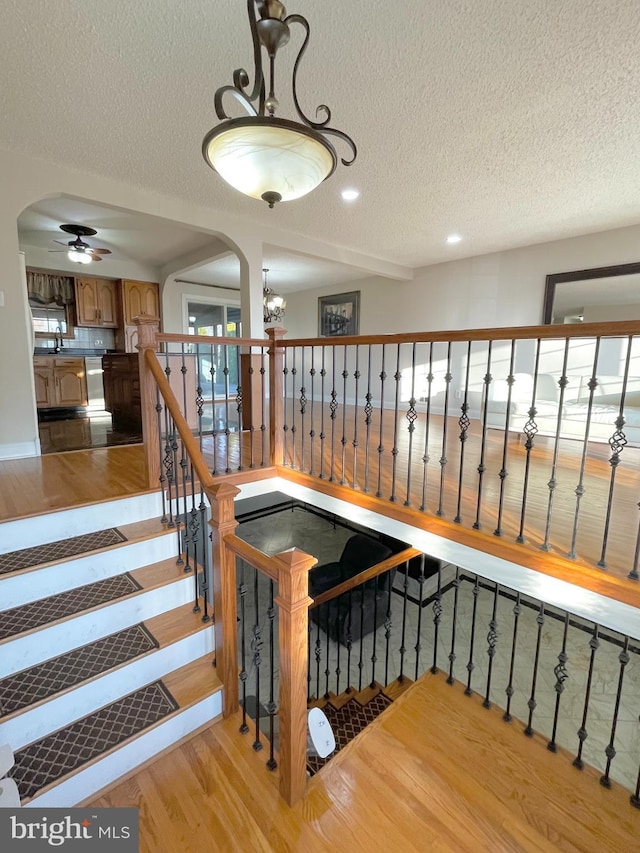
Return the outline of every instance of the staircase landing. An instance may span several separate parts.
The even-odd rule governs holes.
[[[484,710],[478,697],[465,697],[460,687],[450,687],[441,676],[428,675],[397,699],[387,711],[310,781],[306,799],[291,810],[278,798],[277,775],[266,771],[263,760],[238,733],[238,718],[217,723],[92,802],[93,806],[140,806],[141,852],[146,853],[200,853],[204,837],[219,850],[266,850],[317,851],[343,847],[346,839],[357,839],[358,849],[373,851],[518,851],[635,851],[640,833],[640,812],[629,805],[629,793],[618,786],[606,791],[598,783],[598,773],[574,769],[567,754],[547,752],[545,744],[523,736],[519,723],[505,724],[498,710]]]

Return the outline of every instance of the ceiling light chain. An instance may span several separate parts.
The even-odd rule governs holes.
[[[263,268],[264,279],[263,282],[263,321],[265,324],[272,323],[280,323],[285,315],[286,302],[283,297],[273,291],[273,289],[268,287],[267,280],[268,268]]]
[[[314,121],[305,114],[298,101],[297,76],[300,62],[306,50],[310,36],[309,24],[303,16],[296,14],[287,16],[285,6],[278,0],[248,0],[247,5],[254,50],[255,77],[252,90],[248,92],[249,76],[244,68],[234,70],[233,84],[220,87],[215,93],[214,104],[217,116],[222,122],[205,136],[202,149],[206,162],[237,190],[251,197],[265,200],[272,209],[277,202],[298,198],[310,192],[333,173],[337,164],[337,154],[327,135],[338,137],[351,149],[351,159],[341,158],[342,165],[349,166],[356,160],[357,146],[346,133],[329,126],[331,111],[327,105],[321,103],[316,110],[316,118],[322,115],[322,120]],[[293,101],[299,122],[275,117],[279,104],[275,92],[275,61],[278,49],[289,42],[291,24],[300,24],[306,33],[294,64],[291,84]],[[247,112],[247,117],[230,118],[222,102],[228,92]],[[269,93],[267,97],[262,55],[263,46],[269,58]]]

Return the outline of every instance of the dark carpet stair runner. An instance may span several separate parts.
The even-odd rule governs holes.
[[[103,530],[24,549],[0,554],[0,575],[16,571],[66,559],[117,545],[128,540],[116,527]]]
[[[45,737],[15,752],[15,765],[9,774],[16,782],[23,803],[43,789],[124,742],[177,710],[179,706],[162,681],[156,681]]]
[[[324,759],[311,755],[307,756],[307,769],[312,776],[325,766],[332,758],[381,714],[385,710],[390,706],[393,700],[385,694],[381,686],[377,685],[373,688],[367,688],[360,693],[356,693],[352,690],[343,692],[340,696],[334,696],[326,701],[318,701],[311,703],[317,707],[321,707],[330,722],[336,742],[336,751],[328,758]]]

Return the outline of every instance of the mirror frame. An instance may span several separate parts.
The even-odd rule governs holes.
[[[585,280],[589,280],[640,273],[640,262],[634,262],[625,264],[552,274],[546,276],[543,309],[543,324],[548,325],[552,324],[553,308],[557,284]]]

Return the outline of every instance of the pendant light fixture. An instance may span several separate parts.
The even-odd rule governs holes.
[[[272,323],[280,323],[285,315],[286,302],[283,297],[275,293],[267,284],[267,280],[268,268],[263,268],[264,279],[263,282],[263,320],[265,324]]]
[[[333,173],[337,164],[337,153],[327,136],[337,137],[347,145],[352,153],[350,159],[340,158],[344,166],[352,165],[357,155],[355,143],[347,134],[329,126],[332,111],[323,103],[316,108],[316,116],[323,120],[313,121],[303,111],[298,100],[297,79],[299,65],[310,38],[309,24],[303,16],[296,14],[287,15],[284,5],[278,0],[248,0],[247,6],[253,43],[255,71],[252,91],[248,90],[250,82],[248,73],[242,68],[235,70],[232,85],[221,86],[215,93],[214,103],[217,116],[222,122],[204,137],[202,149],[204,159],[225,181],[245,195],[266,201],[271,209],[277,202],[292,200],[308,194]],[[291,83],[293,103],[299,120],[284,119],[276,116],[279,103],[274,89],[275,60],[279,49],[289,42],[291,24],[299,24],[305,30],[305,37],[294,64]],[[242,106],[248,115],[232,119],[225,110],[223,100],[227,94]],[[263,63],[263,47],[268,57],[268,95]]]

